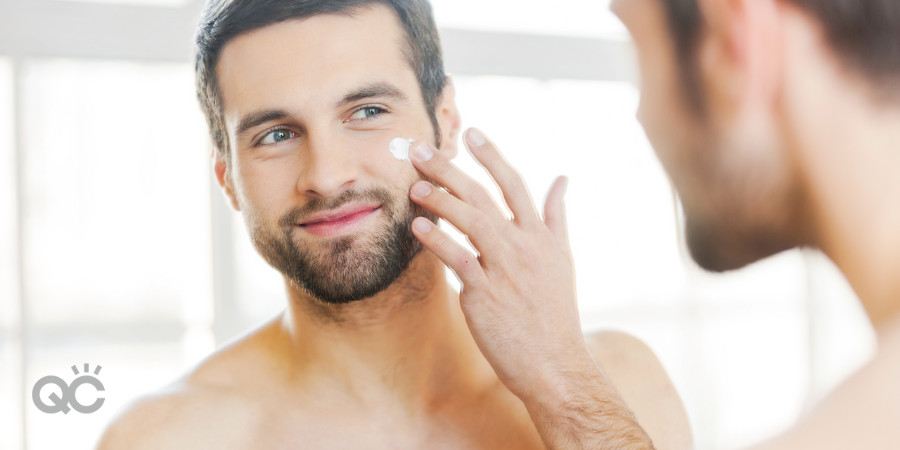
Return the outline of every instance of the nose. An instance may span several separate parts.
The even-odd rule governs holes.
[[[327,198],[336,195],[344,190],[355,182],[359,173],[359,163],[352,147],[341,141],[323,134],[314,136],[310,134],[307,138],[307,145],[305,162],[298,179],[298,191],[306,196]]]

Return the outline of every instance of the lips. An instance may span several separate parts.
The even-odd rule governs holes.
[[[382,206],[375,204],[355,204],[344,206],[333,210],[313,215],[307,218],[302,222],[297,225],[308,233],[319,236],[331,236],[345,233],[351,231],[359,224],[379,210]]]

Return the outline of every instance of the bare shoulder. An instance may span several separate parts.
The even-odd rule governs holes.
[[[221,394],[201,389],[183,386],[172,386],[160,391],[140,398],[133,402],[120,413],[103,434],[98,448],[102,450],[127,449],[188,448],[229,448],[229,442],[234,442],[238,436],[225,436],[229,431],[235,429],[222,424],[239,421],[240,408],[222,407],[229,402]]]
[[[254,360],[253,349],[259,345],[260,334],[265,330],[260,329],[234,342],[215,352],[178,380],[158,391],[138,398],[121,411],[108,427],[101,438],[98,448],[102,450],[176,448],[209,449],[247,448],[246,440],[261,417],[258,405],[250,391],[258,383],[249,381],[255,376],[251,368],[258,367],[258,361]]]
[[[599,331],[585,336],[588,345],[595,358],[603,367],[607,374],[614,382],[621,395],[626,396],[634,396],[640,393],[649,393],[654,396],[677,394],[668,374],[658,358],[652,350],[646,343],[634,336],[624,332],[616,331]]]
[[[629,366],[637,364],[646,365],[658,365],[659,361],[653,352],[646,343],[634,336],[625,332],[610,330],[602,330],[585,335],[586,341],[595,358],[604,362],[612,362]]]
[[[620,331],[599,331],[585,336],[589,348],[623,398],[632,410],[639,422],[660,450],[671,449],[687,449],[692,447],[693,440],[687,415],[680,397],[667,372],[656,355],[646,343],[634,336]]]
[[[879,339],[879,352],[871,361],[829,395],[790,431],[759,448],[768,450],[817,448],[822,450],[854,448],[877,449],[900,449],[900,321],[892,330],[884,332]]]

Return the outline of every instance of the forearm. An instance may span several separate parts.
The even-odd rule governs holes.
[[[521,396],[547,449],[600,449],[645,450],[654,448],[651,439],[635,420],[634,416],[610,382],[600,367],[594,365],[564,374],[559,377],[560,381],[550,384],[530,394]]]

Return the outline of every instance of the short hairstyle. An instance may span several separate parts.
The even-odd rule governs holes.
[[[897,100],[900,83],[900,0],[784,0],[801,8],[818,21],[831,48],[844,65],[867,79],[874,88]],[[702,110],[703,103],[700,93],[697,69],[697,45],[703,32],[703,20],[696,0],[660,0],[664,6],[679,58],[681,75],[688,90],[687,94],[692,107]]]
[[[216,68],[222,49],[232,39],[244,33],[277,23],[325,14],[352,16],[377,4],[389,6],[396,14],[406,34],[406,46],[403,50],[404,55],[416,75],[434,131],[436,144],[440,146],[440,131],[436,113],[446,77],[443,65],[440,41],[429,0],[208,0],[202,13],[195,38],[195,65],[196,89],[201,108],[206,118],[211,138],[218,149],[228,155],[230,151],[225,125],[222,99],[216,76]]]

